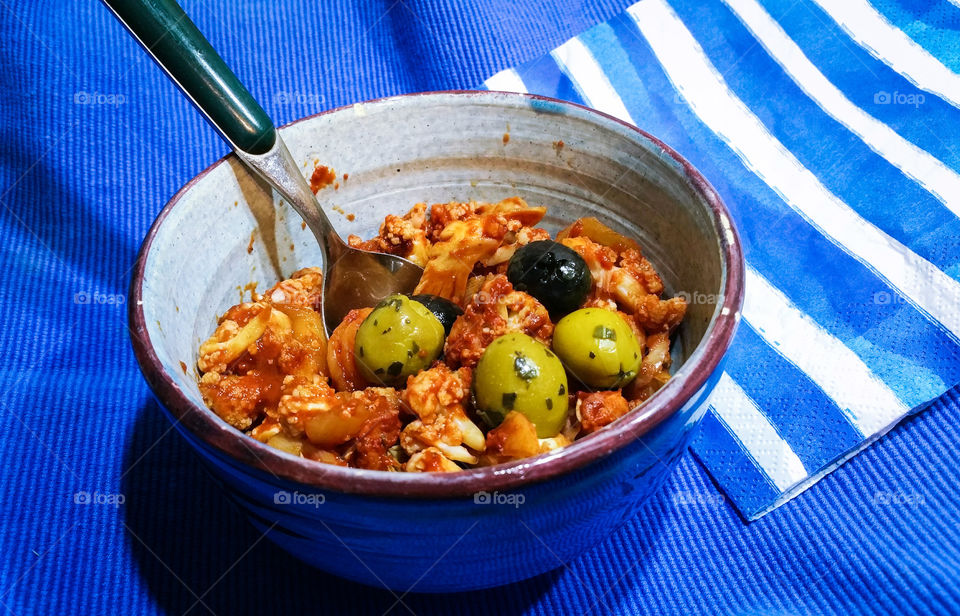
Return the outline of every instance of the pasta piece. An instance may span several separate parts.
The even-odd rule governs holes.
[[[611,229],[594,217],[585,217],[576,220],[558,233],[555,241],[559,242],[568,238],[584,237],[602,246],[608,247],[618,253],[628,250],[640,250],[639,245],[632,239]]]
[[[434,229],[436,241],[431,247],[424,273],[415,292],[441,296],[459,304],[463,303],[467,281],[476,264],[493,258],[506,239],[508,243],[515,243],[519,231],[525,226],[536,224],[545,213],[545,208],[531,208],[521,199],[513,197],[488,208],[478,207],[472,209],[472,214],[464,218],[452,219],[438,232]],[[431,224],[433,217],[433,208],[431,214]]]
[[[345,317],[343,321],[334,329],[327,344],[327,367],[331,381],[337,391],[351,391],[362,389],[368,385],[363,378],[356,365],[354,355],[354,349],[357,329],[366,317],[374,309],[368,308],[351,310]]]
[[[327,361],[327,339],[321,315],[313,309],[295,305],[276,305],[273,313],[285,315],[289,322],[289,335],[285,341],[278,362],[284,373],[307,377],[319,374],[324,375],[328,374]]]
[[[454,202],[442,204],[434,204],[430,209],[430,214],[426,224],[426,230],[428,239],[433,242],[437,242],[445,227],[455,221],[459,221],[492,213],[500,213],[519,223],[523,227],[534,227],[543,217],[547,208],[539,207],[531,207],[522,199],[518,197],[510,197],[496,204],[471,202],[466,203]]]
[[[449,203],[435,204],[431,206],[429,216],[426,222],[426,232],[428,240],[432,242],[440,242],[440,235],[446,226],[455,221],[462,221],[486,212],[492,208],[491,204],[472,202],[451,202]]]
[[[573,441],[561,433],[554,437],[538,439],[539,443],[539,452],[544,453],[568,446]]]
[[[267,443],[270,439],[278,434],[284,429],[276,418],[267,416],[261,423],[250,431],[249,435],[253,438],[262,442]]]
[[[317,448],[313,446],[308,441],[301,449],[301,456],[319,462],[348,468],[349,464],[337,452],[329,450]]]
[[[535,241],[542,241],[551,239],[549,232],[543,229],[528,227],[523,227],[513,234],[513,232],[506,234],[503,240],[495,253],[490,257],[481,261],[482,265],[489,267],[498,266],[503,266],[496,271],[499,273],[505,273],[507,264],[518,248]]]
[[[292,438],[283,433],[279,433],[265,442],[270,446],[295,456],[299,457],[302,452],[304,444],[303,440],[299,438]]]
[[[382,470],[397,470],[398,462],[387,454],[387,450],[397,442],[400,430],[399,399],[394,389],[386,388],[373,388],[352,392],[335,392],[320,376],[308,381],[289,376],[285,384],[285,394],[280,400],[278,411],[286,432],[295,434],[299,431],[305,434],[310,443],[320,449],[329,450],[352,441],[348,456],[352,466]]]

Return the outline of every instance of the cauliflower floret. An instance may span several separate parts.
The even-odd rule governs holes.
[[[544,453],[568,446],[572,441],[562,433],[552,437],[538,439],[539,445],[539,453]]]
[[[475,367],[486,347],[495,339],[507,333],[521,332],[549,345],[554,327],[544,306],[527,293],[516,291],[504,275],[490,275],[467,305],[463,314],[454,323],[445,344],[445,361],[454,366]]]
[[[335,392],[322,377],[305,378],[290,375],[285,378],[283,384],[283,393],[277,406],[276,417],[287,433],[293,436],[307,435],[311,442],[320,446],[332,446],[349,440],[359,429],[359,424],[351,432],[348,418],[342,418],[336,413],[340,405]],[[336,419],[323,421],[328,416]],[[324,416],[322,420],[317,420],[317,416]]]
[[[669,334],[663,332],[648,336],[646,340],[647,346],[647,351],[643,358],[638,376],[627,386],[624,392],[634,405],[644,401],[661,388],[670,378],[669,369],[672,362],[669,349],[670,345]]]
[[[405,464],[404,470],[408,472],[454,472],[462,470],[458,465],[446,457],[442,451],[435,447],[429,447],[413,454]]]
[[[464,206],[463,210],[471,212],[469,216],[452,219],[438,232],[434,229],[436,243],[431,246],[424,273],[415,292],[441,296],[459,304],[463,303],[467,281],[475,265],[492,259],[505,240],[509,245],[515,243],[521,228],[538,223],[545,212],[545,208],[531,208],[520,198],[514,197],[502,201],[494,206]],[[435,208],[431,209],[431,225]],[[447,218],[438,213],[438,218]],[[458,208],[448,207],[452,211]]]
[[[348,241],[350,246],[364,250],[393,254],[404,257],[421,266],[426,264],[430,245],[424,229],[426,218],[426,203],[416,204],[405,216],[388,215],[381,226],[377,237],[364,241],[356,235],[349,236]]]
[[[242,304],[232,309],[221,320],[213,335],[199,347],[198,368],[203,372],[225,372],[228,364],[235,361],[252,345],[259,339],[269,324],[272,310],[268,304],[262,302]]]
[[[239,375],[222,375],[216,372],[209,372],[200,379],[199,388],[205,403],[220,417],[230,425],[240,430],[247,430],[260,416],[268,398],[264,380],[257,374]]]
[[[619,391],[599,391],[595,392],[581,392],[577,393],[576,410],[576,416],[580,423],[584,435],[592,433],[609,424],[626,414],[629,410],[629,406],[626,400]]]
[[[535,241],[542,241],[551,239],[549,232],[544,229],[533,227],[522,227],[516,233],[511,232],[506,235],[495,253],[490,257],[482,261],[482,265],[489,267],[496,266],[501,266],[495,270],[499,273],[505,273],[508,262],[512,257],[518,248]]]
[[[484,433],[466,416],[465,405],[470,394],[471,370],[465,367],[453,372],[442,362],[432,368],[409,377],[403,396],[404,401],[417,418],[405,427],[401,434],[400,444],[409,455],[430,447],[436,447],[449,459],[472,464],[478,459],[467,448],[477,451],[484,451]]]
[[[276,284],[257,298],[276,304],[285,304],[310,308],[319,312],[322,305],[322,292],[323,284],[322,269],[317,267],[311,267],[298,270],[291,277]]]
[[[430,208],[430,212],[426,224],[426,232],[428,239],[432,242],[440,242],[440,236],[446,226],[455,221],[460,221],[475,217],[490,210],[491,204],[472,202],[452,202],[433,204]]]
[[[388,451],[397,444],[401,431],[400,408],[400,400],[395,389],[371,387],[362,391],[337,394],[342,402],[341,411],[353,416],[366,415],[366,419],[359,430],[347,459],[352,467],[377,470],[400,471],[400,464]]]
[[[611,248],[599,244],[585,237],[570,237],[562,240],[563,244],[577,252],[586,262],[591,272],[593,283],[588,302],[600,302],[611,303],[631,314],[642,328],[648,331],[670,331],[678,325],[685,314],[686,304],[683,298],[660,299],[663,288],[662,282],[648,261],[636,249],[628,248],[619,254]]]

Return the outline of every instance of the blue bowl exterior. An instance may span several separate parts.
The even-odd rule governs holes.
[[[316,490],[308,486],[284,480],[232,460],[177,424],[178,430],[191,444],[230,497],[241,506],[257,529],[290,554],[322,570],[355,581],[400,592],[449,592],[481,589],[520,581],[560,567],[607,537],[638,511],[643,502],[662,485],[689,443],[707,407],[706,401],[722,371],[721,363],[699,391],[676,412],[639,439],[589,465],[556,478],[504,493],[479,493],[472,498],[430,499],[379,498]]]

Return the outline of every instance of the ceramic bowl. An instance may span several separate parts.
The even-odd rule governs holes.
[[[220,160],[184,186],[163,209],[143,243],[131,285],[129,317],[137,360],[160,405],[212,473],[260,530],[294,556],[338,576],[399,591],[440,592],[485,588],[517,581],[559,567],[615,531],[665,479],[689,443],[734,332],[742,300],[743,266],[739,243],[727,211],[710,185],[690,164],[656,138],[604,114],[574,104],[529,95],[489,92],[449,92],[403,96],[352,105],[300,120],[280,131],[307,175],[317,161],[336,170],[339,183],[320,190],[318,197],[342,235],[372,236],[387,213],[402,213],[415,203],[460,200],[496,201],[516,194],[549,210],[543,225],[553,233],[577,217],[592,216],[638,240],[672,292],[695,298],[674,344],[674,378],[648,402],[610,426],[559,451],[503,465],[448,474],[393,473],[334,467],[291,456],[244,436],[204,407],[197,385],[197,347],[214,330],[216,316],[238,301],[251,282],[264,289],[301,267],[321,264],[321,252],[297,215],[232,156]]]

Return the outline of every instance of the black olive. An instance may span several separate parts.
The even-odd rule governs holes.
[[[446,334],[449,335],[454,321],[464,312],[461,308],[449,300],[435,295],[425,294],[411,295],[412,299],[424,305],[440,322],[443,326]]]
[[[592,280],[588,266],[582,257],[570,248],[556,242],[545,240],[530,243],[519,248],[510,260],[507,271],[507,277],[516,290],[527,292],[545,306],[552,317],[562,316],[575,310],[583,304],[591,288]]]

